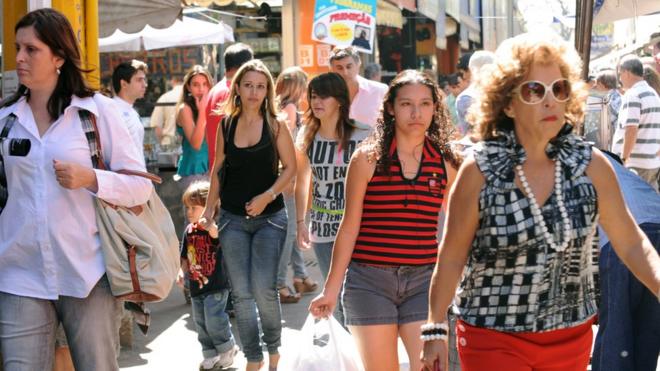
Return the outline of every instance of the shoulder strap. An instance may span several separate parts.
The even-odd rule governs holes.
[[[107,170],[103,160],[100,140],[96,123],[96,118],[90,111],[81,109],[78,112],[88,144],[90,149],[92,164],[95,169]]]
[[[5,122],[5,125],[0,133],[0,139],[4,139],[8,137],[9,132],[12,128],[15,122],[17,117],[14,113],[11,113],[7,118]]]
[[[227,153],[227,149],[229,129],[231,124],[232,118],[232,116],[224,116],[221,122],[221,127],[223,135],[223,142],[224,140],[223,150],[225,154]]]
[[[78,111],[85,135],[88,141],[91,155],[92,164],[95,169],[108,170],[103,159],[100,138],[96,121],[96,116],[89,111],[82,109]],[[116,173],[139,176],[149,179],[154,182],[159,184],[162,183],[162,179],[155,175],[145,172],[130,170],[117,170]]]

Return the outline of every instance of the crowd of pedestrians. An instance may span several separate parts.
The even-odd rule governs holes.
[[[583,121],[588,87],[580,78],[581,61],[571,45],[548,35],[523,34],[503,42],[495,52],[477,51],[459,58],[457,74],[448,76],[444,92],[433,75],[413,70],[401,71],[387,86],[379,81],[379,65],[365,66],[370,78],[361,77],[361,56],[354,47],[335,47],[329,56],[329,71],[310,78],[299,66],[286,69],[276,79],[246,44],[235,43],[224,52],[225,77],[216,84],[205,67],[196,65],[159,102],[177,102],[170,111],[158,106],[153,118],[161,144],[172,147],[180,136],[183,149],[176,172],[187,224],[181,239],[179,282],[187,288],[203,357],[200,371],[230,368],[239,350],[235,330],[249,371],[279,369],[283,304],[298,302],[302,294],[316,293],[308,309],[315,318],[334,316],[353,337],[365,370],[399,370],[397,339],[401,338],[412,370],[585,370],[591,359],[593,323],[601,321],[592,362],[593,369],[655,370],[660,348],[657,333],[660,322],[659,194],[660,160],[660,103],[657,72],[634,56],[625,56],[615,71],[600,71],[593,87],[607,97],[613,134],[611,148],[598,149],[576,134]],[[52,370],[57,344],[68,344],[73,365],[78,370],[117,370],[118,332],[123,303],[110,292],[95,216],[95,197],[122,208],[145,204],[154,188],[144,178],[96,169],[83,126],[86,115],[93,115],[107,169],[145,171],[143,125],[132,106],[145,92],[148,66],[136,60],[120,64],[113,73],[114,99],[105,98],[85,85],[79,49],[70,23],[58,11],[43,9],[28,13],[15,25],[19,90],[0,106],[0,137],[28,138],[33,146],[27,156],[0,156],[0,184],[7,189],[0,213],[0,348],[4,370]],[[303,250],[312,248],[325,282],[313,282],[303,260]],[[227,312],[231,304],[237,325],[232,329]],[[287,282],[289,267],[293,270],[292,286]]]

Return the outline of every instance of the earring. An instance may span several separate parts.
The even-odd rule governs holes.
[[[237,107],[241,105],[240,95],[236,95],[234,99],[234,106],[238,106]]]
[[[62,74],[61,73],[61,71],[59,67],[56,69],[57,76],[58,75]]]

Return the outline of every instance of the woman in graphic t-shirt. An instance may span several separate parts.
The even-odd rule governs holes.
[[[324,73],[311,80],[307,92],[309,107],[304,118],[305,124],[297,135],[296,146],[297,170],[296,195],[298,247],[313,247],[324,279],[328,274],[333,244],[343,214],[345,201],[344,184],[349,160],[360,142],[370,133],[369,126],[359,124],[349,119],[350,101],[347,85],[337,73]],[[311,195],[311,207],[309,228],[305,223],[305,217]],[[334,316],[343,324],[343,315],[339,305]],[[312,185],[310,194],[310,181]]]

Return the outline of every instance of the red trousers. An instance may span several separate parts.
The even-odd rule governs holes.
[[[592,319],[581,325],[569,328],[540,333],[529,332],[517,333],[509,333],[472,326],[459,320],[456,326],[457,346],[463,371],[581,371],[585,371],[589,362],[592,343]]]

